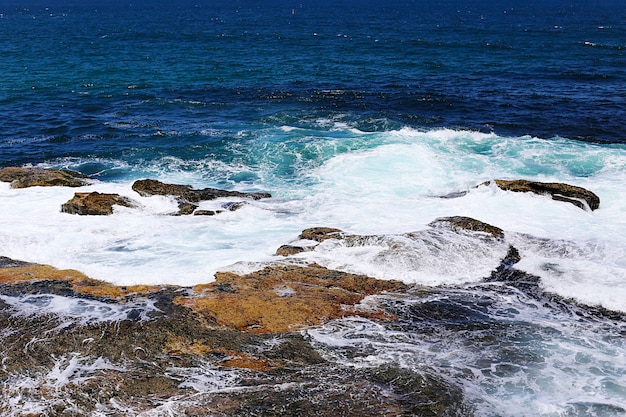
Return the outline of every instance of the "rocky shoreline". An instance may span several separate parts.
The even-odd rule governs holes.
[[[388,416],[473,416],[461,388],[443,377],[427,371],[416,373],[392,365],[361,369],[333,363],[315,348],[305,330],[348,316],[396,327],[407,321],[406,312],[374,299],[419,299],[437,290],[328,269],[315,264],[273,262],[250,274],[218,273],[213,282],[192,287],[166,286],[118,286],[89,278],[82,273],[0,257],[0,338],[2,342],[0,375],[5,399],[0,402],[0,413],[11,415],[84,415],[99,412],[114,416],[158,410],[176,415],[239,416],[243,415]],[[586,307],[541,290],[539,278],[513,268],[521,255],[512,247],[484,282],[514,288],[557,309],[582,308],[585,314],[624,323],[626,315],[596,307]],[[211,189],[195,190],[188,186],[140,180],[132,188],[141,195],[173,195],[179,203],[179,215],[195,213],[198,202],[219,197],[235,197],[240,200],[272,197],[265,193],[240,193]],[[319,227],[303,230],[297,244],[286,244],[276,250],[277,259],[284,259],[334,238],[349,246],[384,237],[352,235],[336,228]],[[118,204],[133,208],[135,203],[126,196],[80,193],[62,207],[64,212],[85,215],[109,215]],[[596,209],[600,203],[594,193],[564,184],[560,186],[519,181],[517,190],[548,194],[583,208]],[[429,226],[434,231],[441,229],[502,242],[505,231],[472,218],[457,216],[434,220]],[[46,185],[45,170],[17,169],[0,169],[0,181],[10,181],[14,187]],[[425,303],[417,319],[458,322],[465,311]],[[59,178],[73,178],[66,186],[87,180],[82,176],[51,171],[48,185],[59,186]],[[496,181],[498,187],[513,187]]]

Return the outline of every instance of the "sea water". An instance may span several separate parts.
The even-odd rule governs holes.
[[[92,277],[119,284],[193,284],[213,281],[216,271],[250,272],[269,261],[313,262],[336,269],[414,284],[476,292],[513,244],[523,258],[516,267],[540,277],[542,289],[583,303],[626,312],[626,123],[626,9],[620,1],[481,2],[396,0],[390,2],[186,1],[82,2],[33,0],[0,4],[0,166],[31,166],[74,169],[92,177],[91,184],[78,189],[46,188],[13,189],[0,182],[0,255],[82,271]],[[596,415],[624,415],[626,366],[623,342],[605,342],[593,324],[585,324],[584,337],[572,341],[567,330],[549,347],[528,343],[549,365],[501,379],[491,379],[465,388],[483,402],[485,415],[580,415],[591,407]],[[166,196],[142,197],[131,189],[133,181],[144,178],[194,186],[272,193],[272,199],[249,201],[239,210],[211,216],[172,216],[178,204]],[[587,188],[600,196],[600,208],[592,212],[548,197],[500,190],[488,181],[519,178],[547,182],[562,182]],[[315,226],[337,227],[350,234],[378,236],[357,246],[328,240],[311,251],[278,261],[274,253],[281,244],[297,241],[301,230]],[[115,192],[137,200],[139,208],[116,208],[112,216],[72,216],[59,209],[77,191]],[[506,238],[499,244],[443,231],[434,238],[428,224],[438,217],[466,215],[502,228]],[[311,333],[334,360],[343,360],[332,346],[349,344],[355,321],[346,321]],[[370,360],[385,361],[385,353],[424,350],[413,329],[405,329],[400,342],[393,336]],[[555,408],[527,390],[563,393],[580,377],[590,381]],[[518,308],[522,323],[535,323],[537,340],[545,338],[539,311]],[[588,337],[602,346],[571,353]],[[486,375],[474,356],[466,360],[470,371]],[[204,202],[200,208],[215,209],[233,199]],[[561,361],[572,361],[575,371],[553,371]],[[501,391],[496,385],[505,380],[515,389]],[[356,320],[357,329],[377,325]],[[601,395],[589,387],[609,386]],[[597,377],[597,373],[611,373],[610,381]]]

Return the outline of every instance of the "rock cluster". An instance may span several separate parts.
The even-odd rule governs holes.
[[[462,395],[456,391],[449,399],[450,387],[437,378],[408,375],[406,391],[401,383],[396,390],[381,382],[396,374],[396,369],[376,369],[369,373],[331,365],[321,356],[298,330],[304,326],[315,325],[346,315],[358,315],[378,320],[393,320],[392,316],[355,305],[366,295],[384,291],[406,291],[406,285],[326,269],[318,266],[300,267],[271,266],[250,275],[219,274],[216,282],[191,288],[164,286],[121,287],[88,278],[79,272],[0,258],[0,326],[6,330],[0,337],[4,367],[0,371],[2,379],[17,375],[39,376],[42,385],[14,387],[16,397],[42,401],[46,415],[62,415],[71,398],[71,409],[82,415],[123,406],[125,410],[150,410],[165,402],[177,403],[178,411],[187,415],[309,415],[313,408],[318,416],[374,416],[387,415],[389,408],[405,413],[419,405],[427,416],[430,410],[462,407]],[[8,297],[32,297],[32,303],[42,302],[52,295],[79,299],[88,310],[91,302],[127,308],[126,319],[113,322],[97,321],[84,325],[69,322],[67,317],[14,315]],[[199,393],[180,383],[211,371],[241,388]],[[66,385],[49,389],[46,378],[57,369],[69,369],[73,360],[79,366],[84,363],[87,369],[68,374]],[[142,299],[155,304],[148,314],[141,311]],[[424,398],[433,398],[427,405],[422,405]],[[0,412],[10,412],[1,405]]]
[[[372,303],[371,299],[418,299],[434,290],[328,269],[318,265],[287,265],[273,262],[250,274],[217,273],[214,282],[190,287],[168,286],[118,286],[90,278],[76,270],[61,270],[48,266],[0,257],[0,362],[0,377],[5,382],[28,376],[31,386],[5,384],[3,389],[12,396],[17,407],[38,398],[43,415],[90,414],[97,412],[108,415],[149,412],[176,402],[175,415],[300,415],[343,416],[439,415],[472,416],[472,410],[466,407],[462,389],[448,379],[429,372],[428,366],[416,373],[392,363],[362,370],[328,360],[316,350],[303,329],[348,316],[398,329],[417,321],[429,324],[438,321],[461,326],[483,326],[467,320],[469,308],[436,302],[418,303],[408,310],[402,302]],[[271,197],[266,193],[244,193],[208,188],[197,190],[185,185],[167,184],[147,179],[133,183],[133,189],[142,196],[163,195],[175,196],[181,214],[214,215],[221,210],[197,210],[200,201],[226,197],[238,200],[225,204],[223,210],[236,210],[248,201]],[[71,317],[20,314],[14,305],[16,298],[33,307],[54,295],[80,301],[84,309],[122,308],[126,315],[117,321],[95,320],[85,324]],[[599,208],[599,198],[587,190],[562,184],[495,180],[500,189],[548,194],[553,198],[593,210]],[[458,233],[502,244],[505,237],[504,230],[472,218],[457,216],[435,219],[424,232],[436,235]],[[287,256],[310,250],[330,239],[340,239],[347,245],[366,244],[386,237],[351,235],[337,228],[317,227],[303,230],[295,243],[279,247],[277,255]],[[115,206],[136,207],[139,203],[119,194],[79,193],[61,207],[67,213],[86,215],[111,215]],[[487,280],[502,282],[536,298],[545,297],[538,278],[512,268],[522,257],[512,246]],[[65,171],[0,169],[0,181],[10,181],[13,187],[44,185],[84,186],[85,178],[78,175],[65,182]],[[66,382],[53,388],[48,379],[62,372]],[[192,385],[217,384],[215,389],[197,390]],[[12,415],[9,406],[0,402],[0,414]],[[215,376],[208,382],[202,379],[206,374]],[[411,239],[421,232],[403,234]],[[397,250],[392,240],[388,250]]]
[[[321,227],[305,229],[299,236],[300,243],[293,243],[280,246],[274,255],[283,256],[289,256],[304,252],[313,250],[317,244],[329,239],[337,239],[343,241],[347,246],[361,245],[376,241],[380,242],[385,240],[385,236],[365,236],[348,234],[337,228]],[[448,229],[454,232],[478,233],[487,237],[492,238],[500,239],[504,238],[504,231],[497,227],[469,217],[459,216],[438,218],[427,225],[434,229]],[[421,232],[414,232],[401,235],[410,238],[418,236]]]
[[[230,191],[213,188],[195,189],[188,185],[169,184],[151,179],[145,179],[136,181],[131,188],[142,196],[146,197],[156,195],[177,197],[180,215],[190,214],[205,215],[214,215],[221,211],[206,211],[194,212],[198,207],[197,203],[225,197],[233,197],[257,200],[264,198],[270,198],[272,194],[266,193],[247,193],[235,191]],[[231,211],[241,208],[241,204],[230,203],[224,208]]]
[[[224,203],[221,210],[197,210],[199,202],[225,197],[249,198],[254,200],[272,197],[267,193],[247,193],[209,188],[197,190],[185,185],[168,184],[153,180],[137,180],[131,187],[142,196],[165,195],[171,195],[177,199],[179,210],[176,214],[181,215],[193,214],[198,215],[214,215],[226,211],[234,211],[244,206],[246,203],[242,201]],[[127,197],[117,194],[93,192],[84,193],[76,193],[72,199],[62,205],[61,211],[68,214],[89,215],[112,215],[114,205],[134,208],[138,207],[139,203]]]
[[[412,415],[473,417],[474,411],[466,403],[461,385],[432,371],[429,363],[417,371],[390,364],[362,368],[347,366],[321,355],[303,329],[347,316],[399,332],[419,328],[421,338],[441,327],[466,333],[478,330],[483,344],[486,329],[498,325],[464,302],[445,303],[445,296],[426,302],[434,292],[447,289],[412,287],[396,281],[386,281],[311,265],[267,264],[263,269],[242,276],[231,273],[217,273],[215,282],[189,287],[167,286],[119,286],[89,278],[82,273],[0,257],[0,358],[3,364],[0,376],[6,382],[27,376],[29,384],[5,384],[3,390],[14,399],[10,404],[0,403],[0,413],[9,414],[23,406],[37,402],[41,415],[64,415],[70,408],[73,414],[88,415],[96,412],[114,415],[156,412],[163,406],[176,415],[301,415],[361,417]],[[22,314],[13,305],[18,298],[30,309],[55,296],[77,301],[86,312],[122,308],[125,316],[115,321],[93,320],[86,323],[68,316]],[[501,263],[485,281],[497,281],[562,308],[564,299],[546,297],[539,284],[539,278],[512,268],[522,256],[511,246]],[[498,242],[503,237],[502,229],[467,217],[438,218],[431,223],[433,232],[442,227],[455,233],[475,233]],[[304,229],[299,238],[318,243],[331,239],[344,239],[349,243],[376,237],[349,235],[335,228]],[[340,347],[349,355],[367,355],[367,348]],[[624,314],[590,310],[591,314],[606,315],[624,322]],[[361,302],[372,294],[379,302]]]

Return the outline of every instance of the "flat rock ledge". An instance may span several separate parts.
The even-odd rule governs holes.
[[[63,213],[83,215],[108,215],[112,214],[115,206],[120,206],[133,208],[139,206],[136,202],[127,197],[116,194],[93,192],[86,192],[84,193],[75,193],[73,198],[61,206],[61,210]]]
[[[465,410],[463,392],[437,375],[408,372],[391,364],[363,371],[325,359],[301,330],[304,326],[320,324],[336,317],[355,315],[378,321],[396,320],[396,316],[369,305],[354,305],[363,297],[383,291],[404,291],[404,284],[334,271],[318,266],[270,266],[249,275],[219,274],[216,282],[193,287],[159,286],[122,287],[91,279],[80,272],[0,258],[0,340],[3,365],[0,374],[5,381],[5,394],[16,400],[0,405],[0,415],[16,415],[31,403],[37,403],[37,415],[90,415],[97,413],[111,415],[139,415],[163,412],[179,415],[238,417],[250,415],[269,416],[279,415],[369,417],[411,415],[473,415]],[[48,303],[75,303],[90,317],[92,312],[117,312],[115,320],[92,320],[85,322],[69,314],[46,313]],[[27,385],[10,383],[24,377],[33,382]],[[29,314],[19,314],[22,305]]]
[[[554,200],[568,202],[586,210],[595,210],[599,208],[600,204],[600,199],[596,194],[584,188],[562,183],[546,183],[520,179],[516,180],[495,180],[493,181],[499,188],[507,191],[520,192],[530,192],[541,195],[549,195]],[[490,185],[492,182],[486,182],[481,185]]]
[[[31,168],[5,167],[0,170],[0,181],[11,183],[11,188],[24,188],[38,186],[55,186],[78,187],[86,185],[88,177],[80,173],[67,170],[46,169],[40,168]]]
[[[166,286],[179,295],[173,298],[173,304],[185,307],[196,313],[212,327],[218,326],[223,328],[254,333],[279,333],[299,330],[304,327],[322,324],[332,319],[352,315],[385,318],[377,312],[362,310],[354,306],[367,296],[383,292],[395,292],[408,290],[408,286],[398,281],[389,281],[332,270],[314,264],[306,266],[292,266],[270,265],[259,271],[242,276],[231,273],[217,273],[215,282],[188,287]],[[20,290],[25,293],[30,292],[34,283],[41,288],[48,287],[48,291],[55,292],[55,288],[63,288],[63,294],[79,297],[96,298],[111,303],[122,303],[133,297],[150,297],[163,290],[164,286],[118,286],[91,278],[75,270],[60,270],[47,265],[36,264],[0,257],[0,290],[9,285],[28,285]],[[47,281],[50,286],[40,284]]]
[[[271,198],[271,194],[267,193],[248,193],[224,190],[213,188],[195,189],[188,185],[169,184],[151,179],[138,180],[132,185],[132,189],[143,197],[147,197],[156,195],[167,196],[175,196],[178,202],[179,215],[193,214],[200,215],[214,215],[226,210],[230,211],[236,210],[242,206],[241,202],[237,202],[228,204],[224,207],[225,210],[201,210],[196,212],[198,202],[213,200],[218,198],[231,197],[242,198],[256,200],[267,198]]]

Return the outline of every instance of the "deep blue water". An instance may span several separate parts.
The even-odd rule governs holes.
[[[598,142],[626,142],[626,8],[621,1],[480,2],[400,0],[384,1],[182,1],[3,1],[0,10],[0,166],[57,161],[61,158],[103,157],[130,162],[172,155],[185,159],[209,155],[228,159],[233,141],[243,140],[236,134],[281,125],[312,127],[321,118],[337,119],[363,131],[381,131],[407,126],[419,129],[448,128],[488,131],[511,136],[563,137]]]

